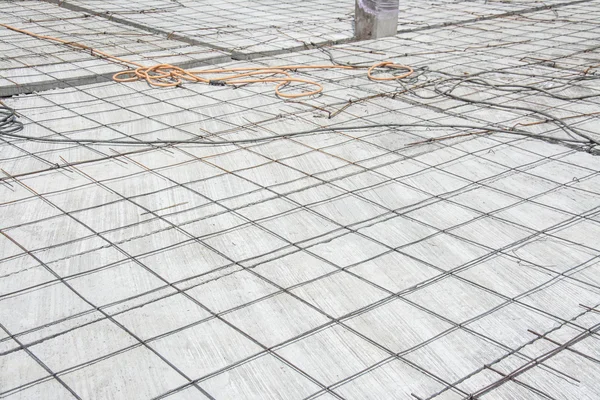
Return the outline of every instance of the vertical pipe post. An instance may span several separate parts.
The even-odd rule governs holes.
[[[355,0],[355,37],[359,40],[364,40],[373,39],[395,35],[397,31],[398,19],[399,0]]]

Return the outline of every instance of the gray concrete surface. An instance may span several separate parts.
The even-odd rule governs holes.
[[[0,317],[0,399],[118,399],[452,399],[594,399],[600,397],[598,335],[600,295],[600,158],[597,146],[563,142],[579,133],[598,141],[599,92],[600,2],[593,0],[513,15],[499,12],[543,6],[535,2],[436,2],[428,7],[411,7],[410,16],[420,27],[389,38],[297,51],[288,50],[253,60],[218,62],[220,67],[298,64],[399,62],[415,68],[415,77],[399,82],[369,80],[364,70],[305,70],[293,74],[323,83],[323,94],[295,102],[276,97],[271,84],[244,85],[237,88],[188,83],[176,88],[153,88],[142,82],[118,83],[107,80],[3,98],[3,103],[17,110],[27,136],[81,141],[58,144],[0,136]],[[202,14],[200,2],[112,1],[72,0],[68,3],[100,7],[153,29],[189,18],[180,31],[193,37],[204,22],[178,10],[194,6]],[[164,146],[124,145],[118,140],[228,140],[263,137],[328,126],[337,128],[329,132],[244,144],[214,145],[181,144]],[[452,92],[461,98],[440,95],[431,84],[450,74],[470,78],[479,74],[493,86],[461,86]],[[220,3],[222,18],[243,26],[250,12],[233,18],[239,3]],[[44,2],[9,2],[59,16],[65,10]],[[518,129],[556,139],[550,141],[506,133],[489,133],[485,128]],[[30,56],[35,41],[4,40]],[[95,16],[93,21],[131,32],[133,26]],[[129,48],[126,36],[112,35],[112,49]],[[161,34],[142,30],[142,39],[163,45]],[[406,127],[382,126],[349,131],[346,126],[403,123]],[[83,54],[63,48],[57,65]],[[499,10],[494,18],[470,21],[481,10]],[[100,68],[119,70],[109,60],[88,59]],[[252,18],[264,25],[275,18],[266,12]],[[7,11],[0,20],[18,22],[18,12]],[[83,138],[113,140],[110,144],[84,144]],[[549,121],[547,115],[563,119],[569,129]],[[515,89],[515,85],[543,88],[556,96],[531,89]],[[306,24],[323,22],[304,13]],[[458,129],[450,125],[472,125],[483,129]],[[256,9],[273,5],[269,1],[253,4]],[[318,2],[301,5],[318,11]]]

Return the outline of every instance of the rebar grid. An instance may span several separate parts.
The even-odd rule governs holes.
[[[342,127],[333,133],[254,144],[213,147],[165,146],[124,148],[95,145],[53,145],[3,138],[1,200],[3,215],[1,264],[9,267],[0,296],[1,323],[7,338],[0,338],[5,359],[25,353],[46,372],[0,393],[5,397],[57,382],[75,398],[89,396],[80,384],[86,373],[102,374],[102,366],[114,362],[134,368],[136,357],[162,371],[175,371],[160,387],[143,383],[146,397],[161,398],[197,389],[209,398],[244,396],[219,382],[231,379],[250,393],[252,381],[266,385],[260,396],[366,398],[392,394],[426,399],[448,392],[463,398],[482,395],[510,381],[524,391],[523,397],[557,398],[573,390],[591,397],[599,390],[592,380],[599,359],[595,352],[599,283],[593,272],[598,268],[598,158],[565,146],[505,135],[466,136],[434,142],[429,139],[457,134],[455,130],[385,129],[345,132]],[[415,96],[366,80],[356,72],[315,72],[329,89],[321,97],[302,103],[280,102],[265,87],[245,86],[234,90],[190,85],[173,91],[151,89],[141,84],[85,86],[13,100],[25,123],[38,134],[74,138],[95,130],[98,136],[134,139],[180,137],[222,139],[257,136],[334,123],[381,122],[396,120],[450,122],[457,120],[506,126],[533,123],[531,131],[564,135],[534,114],[502,113],[448,98]],[[459,73],[516,67],[518,71],[556,76],[586,69],[593,58],[593,42],[580,49],[562,38],[588,31],[589,3],[561,8],[558,18],[550,11],[527,15],[527,31],[506,35],[522,25],[522,16],[454,27],[449,39],[445,29],[329,49],[337,61],[368,62],[388,54],[405,54],[411,65]],[[562,102],[526,93],[499,93],[490,89],[479,92],[485,100],[501,104],[521,103],[569,119],[571,124],[594,136],[596,98]],[[15,319],[13,310],[59,294],[69,305],[74,294],[82,303],[77,307],[32,321]],[[125,336],[114,336],[110,346],[58,360],[51,354],[76,339],[92,344],[87,328],[110,333],[113,326]],[[318,50],[263,60],[267,64],[328,59],[328,55]],[[494,46],[480,45],[474,30],[502,36]],[[227,337],[217,355],[201,337]],[[278,385],[268,380],[279,369],[287,371]],[[530,83],[532,78],[513,76],[511,82]],[[178,346],[193,352],[191,359],[177,351]],[[65,118],[85,124],[73,130]],[[151,308],[165,304],[165,315]],[[411,379],[397,387],[405,373]],[[567,35],[562,17],[570,21]]]

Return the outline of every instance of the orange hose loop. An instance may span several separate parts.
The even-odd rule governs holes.
[[[375,64],[368,69],[367,74],[369,79],[376,81],[389,81],[402,79],[407,77],[413,74],[414,70],[409,66],[399,64],[395,64],[394,62],[389,61],[386,61]],[[396,75],[384,77],[377,77],[372,75],[372,73],[375,69],[383,67],[394,69],[403,69],[407,71],[406,73],[400,75]]]
[[[120,83],[133,82],[140,80],[145,81],[151,86],[162,87],[173,87],[181,85],[185,81],[224,85],[241,85],[253,83],[277,83],[275,90],[276,95],[282,98],[298,98],[312,96],[321,93],[324,89],[321,84],[312,80],[292,77],[289,72],[304,69],[345,69],[350,70],[361,69],[366,67],[335,65],[292,65],[261,67],[243,67],[224,69],[196,70],[187,70],[168,64],[159,64],[150,67],[100,51],[86,45],[49,36],[41,35],[4,24],[0,24],[4,28],[40,39],[52,41],[81,50],[88,50],[94,55],[136,68],[114,73],[113,80]],[[414,73],[411,67],[394,63],[390,61],[377,63],[368,68],[367,75],[370,80],[379,81],[389,81],[403,79]],[[300,83],[314,87],[314,89],[297,93],[282,93],[280,90],[292,83]],[[400,69],[406,70],[405,74],[382,77],[373,76],[372,72],[377,68]],[[201,75],[220,75],[223,74],[232,74],[218,79],[210,79]],[[263,75],[271,75],[271,77],[255,77]]]

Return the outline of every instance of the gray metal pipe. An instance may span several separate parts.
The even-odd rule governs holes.
[[[355,37],[360,40],[373,39],[395,35],[397,31],[398,19],[399,0],[356,0],[355,5]]]

